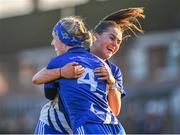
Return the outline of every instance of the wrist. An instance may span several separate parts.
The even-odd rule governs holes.
[[[109,90],[112,90],[117,89],[117,83],[115,82],[116,83],[109,84]]]

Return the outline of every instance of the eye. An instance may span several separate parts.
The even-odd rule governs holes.
[[[113,41],[115,41],[115,38],[112,36],[110,36],[110,39]]]
[[[121,40],[117,40],[117,44],[120,45],[122,41]]]

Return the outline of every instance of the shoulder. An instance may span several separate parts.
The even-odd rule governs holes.
[[[120,67],[119,67],[115,64],[108,60],[107,63],[109,66],[112,72],[120,72],[121,74],[121,70]]]
[[[47,68],[49,69],[58,68],[63,62],[64,61],[67,59],[65,57],[67,56],[63,54],[64,55],[61,55],[54,57],[49,60]]]

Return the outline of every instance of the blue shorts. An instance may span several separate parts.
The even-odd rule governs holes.
[[[113,134],[120,135],[124,135],[126,134],[124,129],[120,123],[115,125],[116,124],[103,124],[91,123],[87,123],[77,128],[73,133],[76,134]]]
[[[35,130],[34,135],[38,135],[49,134],[65,134],[63,133],[59,131],[58,131],[50,126],[46,124],[39,120],[36,126]]]

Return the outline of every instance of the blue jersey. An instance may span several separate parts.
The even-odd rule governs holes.
[[[58,97],[52,101],[49,101],[49,102],[45,104],[41,110],[40,116],[37,124],[35,129],[35,133],[33,134],[72,134],[72,131],[64,115],[60,110],[59,112],[59,107],[57,101],[58,101]]]
[[[93,71],[95,68],[103,66],[103,63],[95,56],[82,48],[73,48],[64,54],[56,57],[52,59],[49,63],[47,68],[50,69],[61,67],[68,63],[75,61],[77,62],[84,67],[85,67],[85,70],[83,74],[80,78],[76,79],[70,79],[62,78],[54,81],[54,83],[58,83],[60,87],[58,91],[61,98],[62,103],[64,107],[64,113],[66,113],[67,114],[69,118],[71,123],[72,129],[76,129],[77,128],[85,123],[94,123],[113,124],[117,124],[118,122],[117,118],[113,114],[108,107],[107,100],[106,85],[106,81],[102,80],[97,80],[98,76],[95,75]]]
[[[64,134],[71,133],[72,133],[71,129],[70,128],[67,120],[68,118],[63,115],[62,109],[61,108],[61,112],[59,109],[58,104],[52,105],[48,103],[44,106],[49,106],[48,108],[54,108],[55,105],[58,109],[56,109],[56,111],[54,109],[50,109],[49,111],[49,115],[48,115],[47,107],[43,107],[41,112],[40,119],[38,120],[43,121],[43,125],[45,123],[51,127],[51,129],[55,129],[54,130]],[[121,98],[123,98],[125,96],[126,92],[124,91],[123,84],[123,80],[121,71],[118,66],[109,61],[106,61],[106,62],[110,68],[113,75],[116,80],[117,86],[118,86],[118,90],[120,90],[121,94]],[[51,81],[50,83],[46,83],[44,86],[45,92],[47,94],[45,94],[48,99],[51,99],[56,96],[57,86],[58,85],[52,85]],[[60,117],[57,117],[55,112],[61,114]],[[46,133],[51,133],[48,129],[48,132]],[[62,104],[59,106],[62,108]],[[55,101],[54,103],[56,103]]]
[[[119,67],[111,62],[107,60],[106,62],[110,68],[111,71],[116,81],[118,89],[119,90],[121,94],[121,98],[122,98],[126,95],[126,91],[124,90],[123,83],[123,79],[121,71]]]

